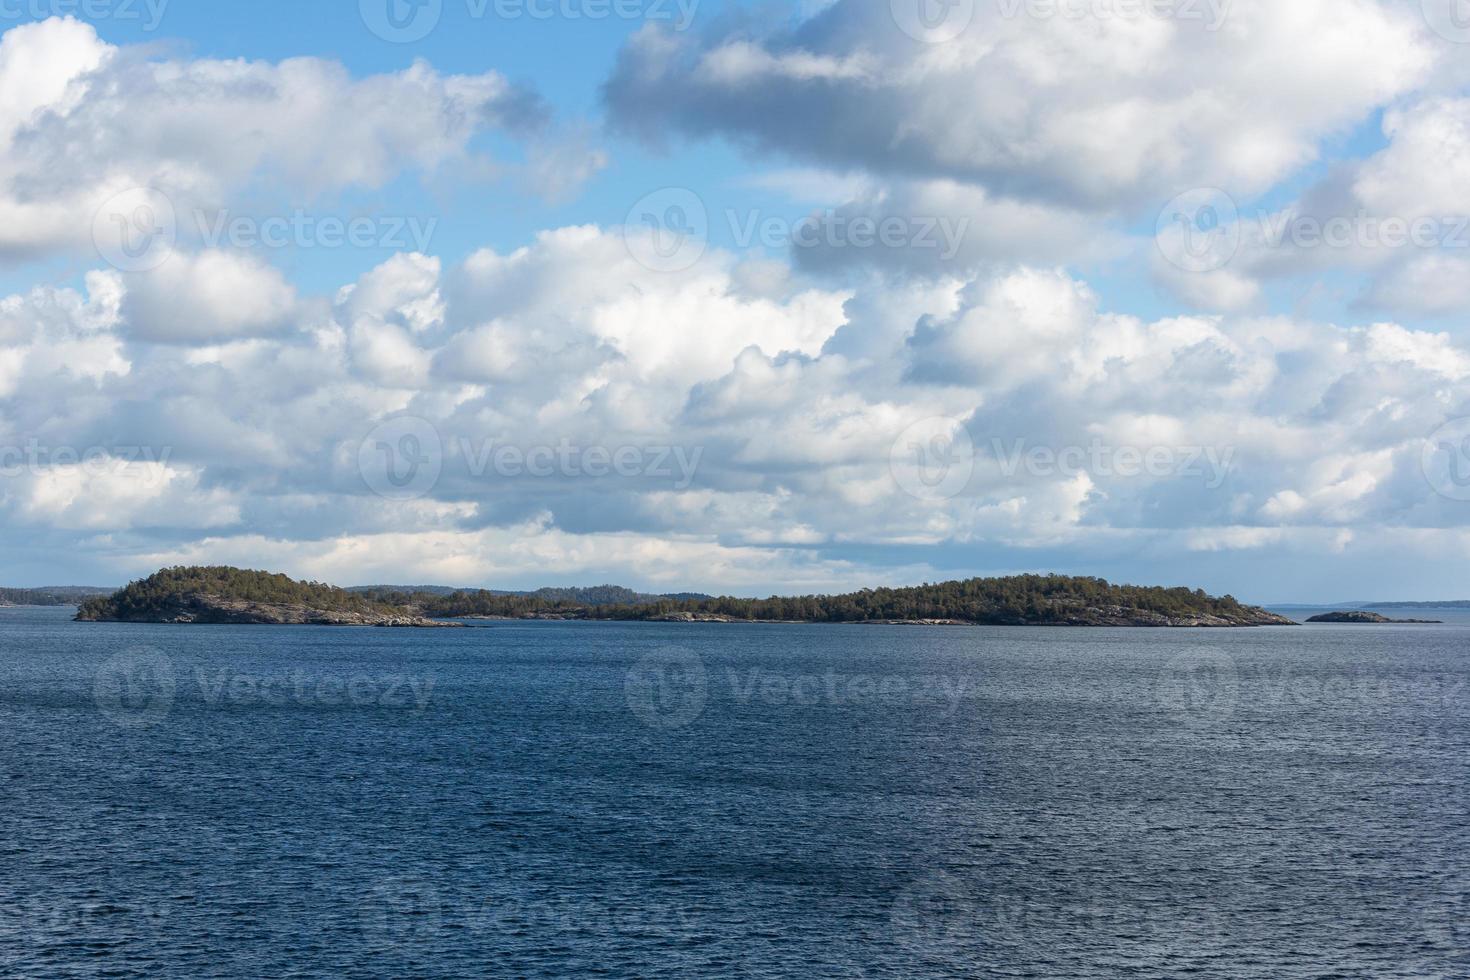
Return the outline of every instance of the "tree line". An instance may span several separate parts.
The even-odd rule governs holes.
[[[843,623],[888,620],[948,619],[980,623],[1021,623],[1057,621],[1088,608],[1119,607],[1171,616],[1239,615],[1244,607],[1230,595],[1215,599],[1201,590],[1115,585],[1099,578],[1052,575],[1027,575],[1004,578],[981,578],[904,588],[880,588],[839,595],[774,596],[762,599],[727,597],[692,599],[659,598],[641,602],[592,605],[531,595],[506,595],[484,592],[459,592],[444,596],[408,596],[405,600],[435,617],[492,616],[519,618],[554,616],[615,620],[647,620],[682,613],[721,616],[746,620],[776,620]]]
[[[605,620],[649,620],[677,614],[720,616],[734,619],[844,623],[895,620],[943,619],[979,623],[1014,624],[1058,622],[1092,609],[1118,608],[1176,617],[1213,615],[1232,619],[1246,610],[1233,596],[1211,597],[1201,590],[1115,585],[1101,578],[1054,575],[1025,575],[1002,578],[977,578],[904,588],[879,588],[838,595],[773,596],[769,598],[650,596],[613,586],[517,594],[468,589],[447,594],[383,589],[348,591],[324,583],[295,580],[280,574],[218,566],[169,568],[132,583],[110,597],[89,600],[81,610],[124,618],[168,606],[191,594],[211,595],[230,600],[305,606],[321,610],[413,614],[435,617],[575,618]]]

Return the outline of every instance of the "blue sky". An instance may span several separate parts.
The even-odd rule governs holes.
[[[30,1],[0,25],[0,518],[5,583],[119,582],[176,561],[226,561],[343,582],[398,580],[505,588],[615,581],[646,588],[765,594],[1047,569],[1201,587],[1260,601],[1470,595],[1463,560],[1470,478],[1470,361],[1464,325],[1470,283],[1470,36],[1452,18],[1453,0],[1177,2],[1146,16],[1104,0],[756,4],[607,0],[213,4],[129,5]],[[390,12],[413,38],[395,44]]]

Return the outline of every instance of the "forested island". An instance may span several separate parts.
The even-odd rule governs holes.
[[[429,627],[450,625],[429,619],[413,609],[383,602],[367,595],[320,583],[297,581],[281,574],[221,567],[172,567],[130,584],[110,596],[90,599],[79,604],[77,621],[106,622],[222,624],[276,624]]]
[[[83,602],[76,618],[81,621],[192,623],[302,623],[328,625],[426,626],[464,618],[709,622],[875,623],[945,625],[1223,627],[1294,625],[1291,620],[1229,597],[1212,597],[1200,590],[1115,585],[1098,578],[1040,575],[974,579],[894,589],[870,589],[848,594],[766,598],[648,596],[635,592],[631,601],[593,602],[574,596],[494,592],[486,590],[408,591],[381,587],[353,591],[315,582],[298,582],[283,575],[225,567],[182,567],[166,569],[125,587],[112,596]],[[589,591],[605,595],[614,586]]]

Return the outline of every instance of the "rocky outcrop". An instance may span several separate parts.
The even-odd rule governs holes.
[[[1195,613],[1180,615],[1171,615],[1125,606],[1089,607],[1065,614],[1058,620],[1046,624],[1097,627],[1217,628],[1272,626],[1294,626],[1298,624],[1287,618],[1260,608],[1243,606],[1238,613],[1226,615],[1209,613]]]
[[[84,607],[77,617],[78,621],[190,624],[227,624],[304,625],[424,628],[456,627],[462,624],[440,622],[403,611],[388,612],[320,609],[298,604],[276,604],[234,600],[206,594],[189,594],[170,598],[145,610],[119,614],[114,610],[98,609],[96,605]]]

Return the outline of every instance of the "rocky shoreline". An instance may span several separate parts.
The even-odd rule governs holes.
[[[217,625],[310,625],[400,628],[463,628],[463,624],[443,622],[403,612],[387,613],[327,610],[294,604],[277,604],[225,599],[217,596],[193,594],[169,601],[143,614],[128,616],[116,616],[80,611],[77,621]]]
[[[831,625],[969,626],[1047,626],[1169,628],[1237,628],[1267,626],[1298,626],[1294,620],[1263,610],[1251,610],[1238,617],[1225,617],[1212,615],[1170,616],[1150,611],[1127,607],[1110,606],[1079,609],[1060,618],[1037,621],[1004,618],[982,621],[940,618],[864,620],[847,623],[837,622]],[[674,612],[649,617],[641,621],[668,623],[736,623],[797,624],[827,621],[797,620],[751,620],[719,614],[687,612]]]

